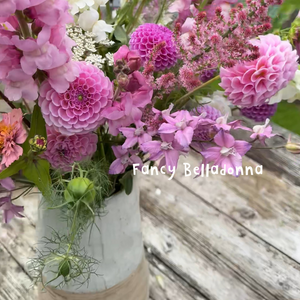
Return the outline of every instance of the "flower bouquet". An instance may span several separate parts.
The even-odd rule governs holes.
[[[148,270],[144,259],[140,223],[138,185],[133,177],[137,169],[157,168],[166,173],[173,173],[177,168],[179,157],[194,152],[200,156],[196,177],[200,176],[203,168],[220,168],[231,175],[239,176],[242,169],[242,157],[255,145],[260,144],[267,149],[266,140],[275,137],[268,119],[275,113],[278,101],[299,99],[300,83],[298,66],[300,38],[300,23],[297,17],[288,29],[279,27],[290,15],[287,11],[294,7],[281,0],[246,0],[246,5],[233,0],[194,1],[184,0],[129,0],[117,7],[104,0],[2,0],[0,15],[0,96],[12,110],[2,114],[0,125],[1,176],[2,196],[0,203],[4,222],[8,223],[15,217],[23,218],[24,207],[16,204],[16,200],[37,187],[41,194],[40,223],[38,227],[39,243],[36,257],[29,262],[33,276],[41,285],[40,299],[53,299],[57,297],[77,299],[144,300],[148,298]],[[239,113],[260,123],[251,128],[238,119]],[[293,153],[300,153],[300,146],[288,141],[284,147]],[[244,140],[236,140],[233,133],[238,130],[244,131]]]

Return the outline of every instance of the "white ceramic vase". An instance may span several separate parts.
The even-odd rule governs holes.
[[[100,231],[95,226],[91,233],[88,231],[82,236],[81,245],[85,250],[87,255],[99,261],[100,261],[97,272],[100,276],[92,275],[88,283],[81,286],[64,285],[61,289],[54,288],[61,280],[54,281],[48,289],[39,292],[39,300],[62,299],[70,299],[74,300],[78,299],[133,300],[148,300],[149,296],[149,277],[148,266],[144,257],[144,251],[142,237],[139,198],[139,190],[135,179],[133,190],[130,195],[126,195],[124,191],[117,194],[111,197],[106,200],[106,215],[96,219],[96,223]],[[63,220],[60,210],[46,210],[41,207],[39,210],[39,220],[37,229],[39,241],[44,237],[50,237],[54,229],[56,231],[62,233],[66,232],[66,221]],[[44,278],[46,282],[51,278],[49,274],[45,273]]]

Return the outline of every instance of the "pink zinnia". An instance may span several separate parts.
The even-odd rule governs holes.
[[[280,90],[287,86],[288,82],[293,79],[298,67],[297,62],[298,58],[296,50],[293,51],[291,44],[287,41],[281,41],[280,37],[272,34],[269,34],[265,36],[260,36],[260,40],[253,40],[251,43],[259,47],[260,57],[254,61],[246,62],[238,64],[231,68],[227,69],[221,68],[220,77],[221,75],[221,82],[220,86],[225,89],[225,93],[233,104],[245,107],[260,106]]]
[[[78,62],[79,70],[79,75],[74,81],[70,83],[70,86],[66,92],[60,94],[53,89],[48,81],[44,81],[41,87],[40,92],[39,104],[41,108],[43,115],[47,125],[55,127],[55,129],[65,135],[82,134],[90,132],[98,128],[100,124],[104,122],[104,117],[102,113],[103,109],[111,105],[113,94],[113,87],[111,82],[108,77],[105,76],[103,72],[94,66],[83,62]]]
[[[26,131],[23,127],[22,122],[23,115],[21,109],[14,109],[9,113],[3,115],[3,119],[0,123],[0,153],[2,157],[1,166],[0,164],[0,169],[3,169],[9,166],[20,157],[23,153],[22,147],[18,145],[24,143],[27,135]]]
[[[97,134],[91,133],[80,135],[65,136],[55,130],[55,129],[48,127],[47,130],[47,149],[43,155],[50,163],[53,168],[60,169],[64,171],[70,171],[71,167],[74,162],[79,162],[85,159],[91,158],[91,157],[95,152],[97,148]]]

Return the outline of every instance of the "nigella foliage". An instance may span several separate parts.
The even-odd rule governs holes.
[[[72,168],[72,171],[67,173],[61,173],[56,170],[53,174],[53,183],[48,197],[44,198],[42,205],[42,209],[51,210],[57,210],[63,222],[67,223],[67,228],[63,228],[58,231],[50,227],[51,235],[43,237],[39,244],[36,257],[29,262],[29,267],[33,277],[37,282],[41,282],[45,287],[49,284],[61,287],[70,282],[74,285],[82,285],[88,282],[92,274],[97,275],[97,269],[100,262],[88,256],[81,244],[82,235],[93,230],[97,230],[101,233],[95,222],[95,219],[105,215],[105,200],[111,192],[112,187],[111,182],[107,174],[108,167],[102,161],[96,162],[90,162],[75,163]]]

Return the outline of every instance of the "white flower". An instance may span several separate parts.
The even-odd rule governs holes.
[[[95,41],[99,42],[105,40],[107,37],[106,33],[111,33],[113,30],[113,26],[108,24],[103,20],[99,20],[99,15],[98,13],[95,9],[91,8],[89,10],[85,11],[79,16],[78,23],[81,28],[86,31],[91,31],[95,36]]]
[[[220,111],[222,114],[223,115],[229,114],[227,115],[230,116],[231,116],[232,113],[231,112],[230,103],[224,95],[224,92],[222,91],[215,91],[213,94],[208,97],[203,97],[202,100],[204,102]]]
[[[103,20],[98,20],[93,27],[92,31],[95,35],[95,40],[98,42],[105,40],[107,38],[106,33],[111,33],[113,30],[113,26],[108,24]]]
[[[300,99],[300,70],[297,70],[295,76],[293,80],[289,82],[288,86],[279,91],[279,92],[269,99],[269,104],[272,104],[281,102],[283,100],[287,100],[288,102],[292,102],[296,100]]]
[[[85,8],[86,6],[89,7],[93,6],[95,3],[95,1],[93,0],[68,0],[71,6],[71,13],[74,15],[80,11],[81,10]]]

